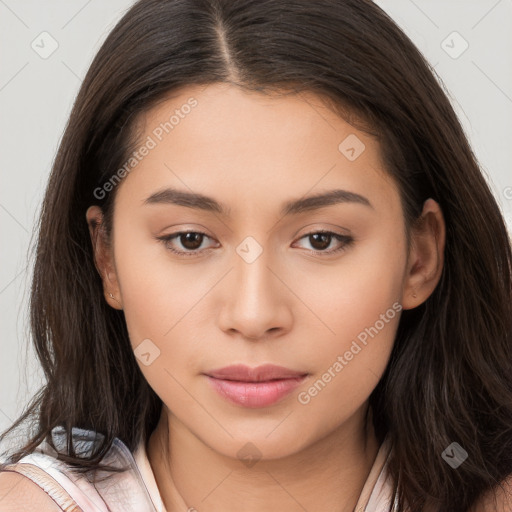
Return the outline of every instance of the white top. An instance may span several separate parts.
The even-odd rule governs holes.
[[[142,441],[133,454],[128,449],[122,441],[116,438],[111,449],[101,462],[115,466],[129,466],[130,470],[119,473],[100,472],[99,478],[111,474],[107,480],[91,482],[85,475],[78,476],[70,471],[66,463],[56,459],[44,441],[34,452],[24,457],[9,469],[24,474],[47,492],[65,512],[166,512],[147,454],[145,445]],[[390,476],[386,471],[389,452],[389,443],[385,440],[381,445],[355,508],[355,512],[388,512],[392,497],[392,484]],[[73,441],[76,451],[81,454],[88,451],[102,435],[95,432],[73,427]],[[51,431],[55,446],[62,452],[65,433],[63,427],[56,427]],[[396,510],[396,499],[392,511]]]
[[[147,454],[145,445],[142,441],[133,454],[135,461],[143,479],[152,501],[157,511],[158,512],[166,512],[156,481],[155,477],[150,464]]]

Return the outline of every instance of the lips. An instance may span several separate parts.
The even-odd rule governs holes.
[[[208,376],[219,379],[246,382],[259,382],[275,380],[299,378],[307,375],[307,373],[295,371],[281,366],[267,364],[253,368],[243,365],[234,365],[206,372]]]
[[[223,398],[234,404],[250,408],[270,406],[280,401],[294,389],[302,383],[308,374],[292,370],[279,366],[268,364],[253,368],[243,365],[235,365],[213,370],[205,374],[212,388]]]

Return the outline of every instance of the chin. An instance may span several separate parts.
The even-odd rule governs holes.
[[[248,467],[258,461],[282,459],[296,454],[308,446],[308,436],[304,431],[290,424],[288,429],[281,429],[282,425],[276,428],[279,423],[274,421],[271,429],[267,429],[268,423],[265,423],[265,428],[245,428],[238,431],[231,429],[232,438],[227,434],[220,439],[202,438],[203,442],[218,453],[247,463]]]

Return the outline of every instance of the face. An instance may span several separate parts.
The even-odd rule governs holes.
[[[140,120],[141,135],[137,160],[116,190],[110,272],[107,285],[118,301],[111,305],[123,309],[133,349],[144,376],[166,406],[171,421],[181,425],[214,451],[233,457],[249,441],[268,459],[294,454],[348,424],[362,411],[388,362],[408,284],[408,250],[398,188],[384,170],[377,141],[338,118],[313,94],[274,97],[245,92],[224,83],[189,88],[147,112]],[[252,368],[269,364],[286,368],[273,373],[213,375],[216,370],[236,364]],[[246,383],[257,378],[268,382]]]

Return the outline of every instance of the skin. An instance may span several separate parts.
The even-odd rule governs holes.
[[[353,510],[379,448],[372,428],[365,432],[363,419],[370,395],[387,366],[400,316],[398,312],[307,405],[299,402],[298,395],[311,387],[351,346],[354,339],[397,302],[404,309],[416,308],[430,296],[439,281],[443,264],[445,225],[439,205],[430,198],[423,206],[423,222],[412,232],[413,244],[406,246],[404,219],[397,186],[384,169],[378,142],[334,114],[313,94],[272,97],[244,91],[228,84],[189,87],[145,113],[139,120],[140,142],[192,96],[199,102],[117,186],[112,244],[106,245],[100,228],[94,229],[92,221],[102,222],[101,208],[92,206],[86,211],[97,263],[104,284],[105,298],[113,308],[123,309],[133,349],[148,338],[161,352],[147,367],[137,358],[142,373],[163,402],[162,416],[147,445],[148,456],[167,511],[181,511],[192,507],[202,512]],[[212,389],[203,372],[239,362],[254,367],[268,362],[310,374],[307,381],[280,402],[265,408],[249,409],[226,401]],[[173,204],[142,204],[149,195],[165,187],[203,193],[230,207],[230,217]],[[365,196],[373,207],[347,202],[287,216],[279,215],[283,202],[332,189],[344,189]],[[194,245],[179,237],[166,244],[155,237],[186,230],[206,233],[195,257],[178,256],[167,248],[192,252]],[[321,254],[344,245],[333,237],[324,246],[307,235],[322,230],[353,236],[353,243],[330,255]],[[364,151],[352,162],[338,150],[339,143],[353,133],[366,145]],[[248,235],[262,247],[262,253],[250,264],[235,250]],[[248,443],[262,457],[250,468],[236,453]]]

